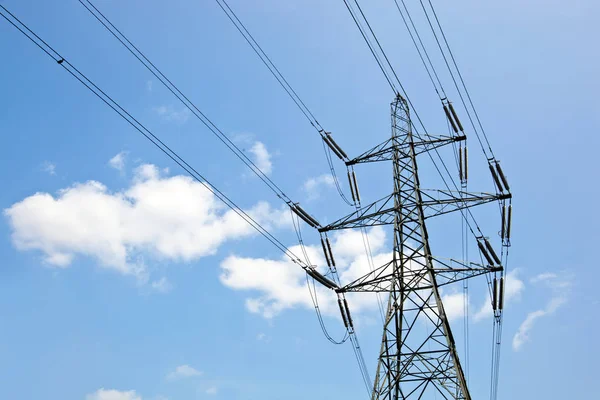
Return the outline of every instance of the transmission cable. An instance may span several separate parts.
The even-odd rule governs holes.
[[[316,131],[325,145],[326,139],[326,134],[325,130],[318,121],[315,116],[271,59],[266,53],[234,11],[229,5],[226,0],[216,0],[218,5],[238,31],[243,37],[280,85]],[[352,205],[341,189],[331,158],[330,149],[324,148],[325,153],[332,177],[333,178],[338,192],[340,196],[348,205]]]
[[[182,158],[173,150],[142,124],[79,70],[2,5],[0,5],[0,15],[43,51],[120,116],[193,178],[202,185],[269,241],[295,263],[305,269],[309,267],[265,228],[235,203]]]
[[[292,206],[293,202],[273,180],[266,175],[228,136],[224,133],[168,78],[140,50],[103,14],[94,5],[90,0],[77,0],[133,55],[188,109],[230,150],[272,191],[283,201],[289,206]]]

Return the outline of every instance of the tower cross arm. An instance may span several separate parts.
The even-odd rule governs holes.
[[[432,263],[434,266],[432,271],[436,278],[436,283],[438,287],[447,285],[467,279],[473,278],[487,273],[504,270],[501,265],[484,265],[479,263],[462,261],[453,259],[447,260],[434,258]],[[381,266],[336,290],[338,293],[353,292],[390,292],[394,290],[393,283],[394,276],[392,266],[392,261]],[[432,282],[428,270],[423,266],[424,262],[415,258],[410,261],[410,267],[405,270],[403,278],[406,284],[403,289],[408,292],[432,289]]]
[[[507,193],[501,194],[469,192],[461,191],[437,190],[421,190],[422,196],[422,205],[425,219],[440,215],[491,202],[510,198],[511,194]],[[387,196],[351,213],[346,216],[319,229],[319,232],[325,232],[335,230],[348,229],[352,229],[382,225],[390,225],[394,223],[394,219],[397,209],[394,204],[394,193]],[[416,204],[410,200],[411,204],[406,201],[404,207],[414,206]]]
[[[362,154],[346,162],[346,165],[349,166],[361,163],[366,163],[384,161],[388,161],[393,160],[394,150],[397,150],[400,157],[404,157],[409,158],[411,149],[409,142],[399,142],[397,138],[390,138]],[[465,135],[457,136],[427,136],[427,139],[413,141],[415,155],[452,143],[467,140]]]

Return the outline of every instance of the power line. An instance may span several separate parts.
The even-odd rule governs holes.
[[[97,9],[91,1],[78,1],[136,58],[187,108],[230,150],[279,198],[290,206],[294,203],[274,181],[270,178],[224,133],[168,78],[148,59],[142,51],[137,47],[103,14]]]
[[[0,15],[62,67],[134,128],[191,176],[224,203],[246,222],[250,225],[295,263],[305,269],[309,267],[265,228],[241,208],[182,158],[173,150],[136,119],[85,75],[74,66],[2,5],[0,5]]]
[[[229,5],[226,0],[216,0],[218,5],[245,40],[284,90],[311,125],[318,133],[323,142],[325,155],[327,160],[332,177],[339,195],[349,205],[353,205],[342,191],[331,157],[330,150],[326,147],[328,134],[305,103],[300,97],[296,91],[267,54],[234,11]],[[348,159],[342,156],[341,159]]]

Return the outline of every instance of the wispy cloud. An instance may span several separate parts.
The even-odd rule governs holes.
[[[126,151],[122,151],[116,155],[109,160],[108,165],[113,168],[121,172],[124,170],[125,166],[126,158],[128,153]]]
[[[86,396],[86,400],[142,400],[142,397],[136,394],[136,392],[132,390],[130,391],[107,390],[107,389],[102,388],[97,391],[93,393]]]
[[[568,301],[568,297],[571,285],[570,277],[566,276],[560,276],[554,273],[543,273],[531,279],[531,283],[542,285],[551,291],[551,297],[547,304],[544,308],[528,313],[525,319],[520,326],[513,338],[512,343],[513,350],[518,351],[522,349],[525,343],[531,340],[531,333],[536,322],[541,318],[553,315],[558,309]]]
[[[146,83],[146,88],[147,92],[152,92],[153,90],[153,82],[152,80],[148,80]]]
[[[201,376],[204,373],[188,365],[182,365],[175,368],[176,369],[168,374],[167,377],[168,380],[174,380]]]
[[[272,167],[271,156],[266,147],[262,142],[256,141],[249,150],[253,156],[253,160],[256,165],[260,170],[267,175],[270,175],[272,171]]]
[[[185,123],[189,118],[191,114],[190,110],[184,107],[178,110],[170,106],[166,106],[162,105],[164,106],[155,107],[154,110],[156,114],[165,120],[174,122],[179,123]]]
[[[54,163],[47,161],[45,161],[42,165],[42,170],[50,175],[56,175],[56,166]]]
[[[218,391],[218,388],[215,386],[213,386],[209,388],[205,391],[206,394],[211,395],[216,395]]]
[[[160,293],[167,293],[171,291],[173,286],[172,285],[165,276],[160,279],[152,282],[151,285],[152,289]]]
[[[335,183],[333,177],[329,174],[324,174],[317,177],[310,178],[304,182],[303,187],[304,192],[307,194],[307,200],[313,200],[319,198],[323,188],[330,188],[334,187]]]

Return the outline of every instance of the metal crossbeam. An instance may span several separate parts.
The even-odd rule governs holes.
[[[499,200],[507,199],[511,197],[511,193],[503,194],[481,193],[461,191],[439,190],[424,190],[420,190],[423,199],[421,203],[423,210],[425,219],[476,206]],[[334,230],[349,229],[383,225],[392,225],[399,210],[394,204],[394,200],[398,193],[392,193],[392,194],[374,202],[326,226],[319,229],[320,233]]]

